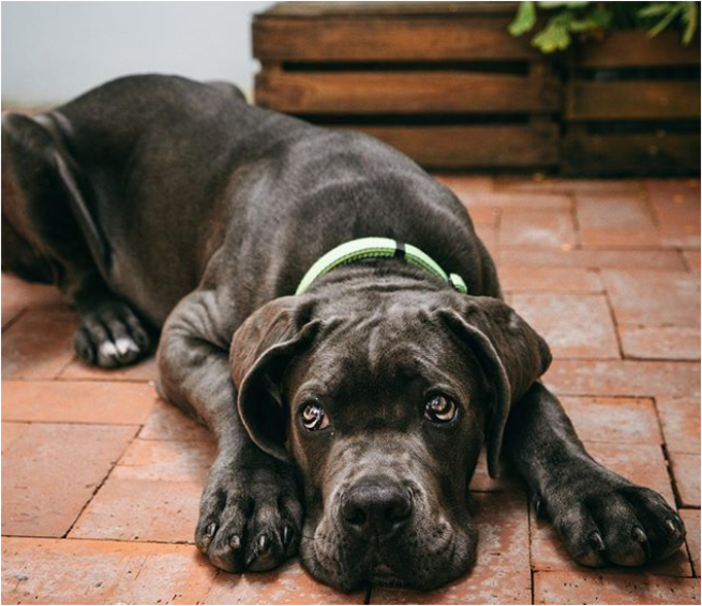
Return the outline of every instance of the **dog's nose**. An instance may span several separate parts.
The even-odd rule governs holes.
[[[346,494],[341,507],[341,514],[346,528],[360,538],[368,539],[375,536],[382,538],[388,538],[396,534],[404,528],[410,520],[413,510],[413,504],[410,492],[398,485],[384,480],[365,480],[354,485]]]

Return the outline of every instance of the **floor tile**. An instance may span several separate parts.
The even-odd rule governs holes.
[[[645,190],[643,182],[636,179],[571,179],[538,174],[530,176],[521,176],[501,175],[494,177],[494,191],[553,193],[588,195],[594,194],[615,195],[636,195]]]
[[[652,270],[673,270],[686,271],[686,267],[678,253],[672,250],[665,251],[659,250],[599,250],[592,249],[584,250],[579,249],[567,250],[540,250],[523,247],[518,249],[500,249],[499,253],[496,258],[499,267],[511,265],[523,266],[527,265],[543,267],[547,266],[599,268],[642,268]]]
[[[364,604],[365,592],[346,594],[340,593],[316,581],[300,565],[297,561],[293,560],[279,569],[266,573],[253,573],[237,575],[220,572],[204,601],[205,604],[352,604]]]
[[[101,604],[199,604],[214,581],[216,571],[194,546],[79,540],[51,539],[2,538],[2,603],[33,604]]]
[[[2,419],[7,421],[62,422],[137,425],[145,422],[154,406],[157,396],[153,388],[147,384],[129,383],[42,381],[6,381],[2,381]]]
[[[480,455],[470,483],[470,490],[473,492],[508,492],[515,493],[520,492],[526,494],[527,488],[527,484],[515,468],[510,463],[504,456],[500,461],[498,473],[498,477],[494,479],[490,477],[487,468],[487,459],[484,447]]]
[[[207,428],[187,416],[173,405],[158,399],[153,410],[147,420],[139,435],[139,439],[152,440],[201,440],[208,441],[213,439],[211,434]]]
[[[621,340],[623,353],[627,358],[640,359],[700,360],[700,327],[684,326],[656,326],[620,325],[618,330]]]
[[[569,213],[574,205],[571,196],[556,193],[540,194],[501,192],[477,192],[471,195],[464,194],[461,198],[464,204],[470,209],[483,207],[504,210],[509,209],[520,213],[543,212],[560,212]]]
[[[536,293],[515,293],[512,298],[512,307],[546,340],[555,358],[619,358],[619,347],[607,302],[604,295]]]
[[[674,478],[676,483],[676,487],[683,507],[700,507],[700,454],[691,454],[670,452],[669,455]]]
[[[7,272],[2,272],[1,278],[2,288],[2,322],[3,328],[16,318],[18,314],[30,307],[44,310],[65,308],[65,304],[59,291],[55,286],[27,282]]]
[[[700,577],[700,509],[681,509],[680,514],[685,524],[687,533],[686,540],[690,556],[692,561],[696,577]]]
[[[22,308],[16,305],[5,305],[4,303],[0,303],[0,333],[4,330],[6,330],[12,322],[17,320],[24,311]]]
[[[177,482],[108,478],[93,501],[89,504],[70,533],[69,538],[108,539],[130,541],[148,541],[178,543],[193,543],[203,482]]]
[[[654,405],[653,400],[646,398],[570,397],[561,397],[560,401],[573,424],[580,439],[589,442],[609,442],[619,444],[644,444],[659,445],[663,443]]]
[[[568,211],[534,211],[508,208],[502,211],[499,233],[499,248],[520,248],[570,250],[577,245],[572,214]]]
[[[197,482],[204,484],[215,456],[216,448],[214,441],[198,442],[172,440],[168,441],[145,440],[137,439],[132,442],[114,469],[111,477],[123,480],[138,480],[180,482]]]
[[[174,542],[192,542],[198,515],[200,498],[214,454],[214,445],[208,442],[178,441],[135,440],[81,516],[69,536],[73,538],[82,538]]]
[[[661,447],[657,445],[639,444],[619,444],[599,442],[585,442],[586,449],[592,458],[608,469],[626,478],[635,484],[650,488],[660,493],[672,507],[675,507],[675,500],[665,459]]]
[[[628,248],[653,247],[660,245],[660,237],[647,201],[638,194],[619,196],[608,194],[576,194],[576,210],[582,246],[588,248]]]
[[[105,381],[123,381],[144,382],[155,381],[157,377],[157,369],[156,360],[154,356],[127,367],[112,369],[104,369],[88,366],[74,356],[73,360],[69,363],[59,375],[58,378],[62,380],[82,380]]]
[[[647,576],[641,577],[626,574],[618,575],[605,575],[595,572],[539,572],[534,575],[534,604],[698,604],[700,600],[700,584],[698,579]]]
[[[526,266],[507,266],[500,269],[498,273],[502,287],[504,291],[519,292],[583,293],[597,293],[602,292],[603,286],[598,273],[594,270],[583,268],[547,267]]]
[[[2,453],[5,453],[27,430],[31,426],[27,423],[2,422]]]
[[[663,243],[670,246],[685,247],[700,247],[700,188],[699,181],[672,180],[658,179],[660,180],[649,180],[646,184],[649,192],[651,205],[663,236]]]
[[[608,269],[601,272],[613,307],[617,324],[636,324],[648,326],[700,326],[700,283],[687,272],[663,272],[648,270],[612,270]]]
[[[681,397],[699,397],[700,381],[700,364],[695,362],[607,360],[554,360],[543,381],[558,395],[583,395],[606,396],[645,397],[663,394]]]
[[[690,272],[698,278],[700,277],[700,269],[701,265],[700,256],[700,250],[683,250],[682,253],[686,264]]]
[[[656,405],[666,443],[667,451],[700,455],[700,402],[699,398],[690,397],[676,398],[668,396],[657,396]]]
[[[76,425],[32,424],[15,442],[2,459],[3,480],[2,485],[2,534],[8,535],[60,537],[66,533],[136,433],[137,427],[131,426]]]
[[[387,589],[374,589],[371,596],[371,603],[386,604],[522,604],[531,602],[531,589],[529,565],[527,500],[523,494],[493,493],[476,496],[478,511],[475,518],[479,531],[478,558],[474,569],[462,578],[436,591],[424,593]]]
[[[73,357],[72,340],[77,324],[77,319],[73,313],[64,309],[55,310],[28,310],[3,333],[2,346],[2,379],[54,379]]]
[[[493,178],[490,176],[474,175],[442,174],[433,174],[435,178],[453,191],[459,198],[463,196],[473,196],[479,193],[490,193],[493,189]]]

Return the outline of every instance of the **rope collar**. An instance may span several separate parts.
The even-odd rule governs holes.
[[[459,292],[467,294],[467,287],[463,279],[455,273],[447,273],[428,255],[416,247],[389,238],[375,237],[367,237],[346,242],[327,252],[314,263],[303,277],[296,291],[296,295],[304,293],[314,281],[338,266],[348,264],[362,260],[378,258],[398,258],[429,272],[449,283]]]

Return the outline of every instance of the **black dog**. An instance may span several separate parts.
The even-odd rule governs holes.
[[[318,128],[292,118],[248,106],[236,89],[173,77],[141,76],[116,80],[35,119],[11,113],[3,117],[3,266],[27,278],[55,282],[81,315],[75,350],[87,362],[108,368],[134,362],[148,351],[148,325],[162,329],[158,354],[160,394],[213,430],[220,448],[202,498],[195,542],[215,566],[234,572],[272,569],[300,548],[303,564],[320,580],[347,592],[369,581],[430,589],[460,576],[473,564],[477,537],[466,507],[467,488],[483,443],[487,445],[489,472],[495,475],[502,446],[529,483],[541,510],[551,518],[573,558],[584,565],[639,565],[668,556],[685,538],[681,520],[659,495],[606,470],[588,456],[557,399],[537,381],[550,364],[547,344],[503,302],[493,262],[475,233],[470,218],[454,195],[403,155],[369,137]],[[390,238],[392,246],[374,246],[312,280],[302,294],[294,294],[305,274],[323,255],[341,244],[367,237]],[[446,280],[451,271],[466,281],[467,296],[457,278]]]

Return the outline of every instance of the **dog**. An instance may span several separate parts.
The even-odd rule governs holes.
[[[81,318],[73,346],[85,363],[110,368],[134,363],[147,354],[159,331],[157,388],[163,397],[210,428],[219,446],[201,502],[194,542],[215,567],[232,572],[271,570],[299,551],[303,565],[320,581],[348,593],[371,582],[430,590],[463,575],[475,562],[477,535],[468,507],[468,486],[483,445],[490,474],[496,476],[501,454],[510,459],[532,490],[538,513],[551,519],[569,553],[579,564],[638,566],[667,557],[681,546],[686,531],[680,518],[658,493],[632,483],[599,465],[587,454],[557,398],[539,381],[552,359],[545,341],[503,301],[495,266],[457,197],[403,154],[368,136],[319,128],[298,119],[250,106],[235,87],[147,74],[114,80],[56,109],[32,117],[9,113],[2,120],[2,267],[30,280],[56,283]]]

